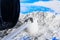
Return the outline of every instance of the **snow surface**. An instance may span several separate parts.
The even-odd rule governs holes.
[[[60,31],[59,31],[60,30],[60,15],[59,14],[55,15],[55,13],[45,12],[45,13],[44,12],[39,12],[37,11],[37,12],[34,12],[24,15],[24,17],[22,18],[22,20],[27,20],[28,19],[28,21],[26,22],[27,23],[27,22],[30,22],[29,27],[26,28],[24,31],[29,34],[33,39],[30,40],[33,40],[36,39],[37,36],[37,40],[47,40],[47,39],[50,40],[51,39],[52,40],[52,37],[57,37],[59,39],[60,38]],[[31,22],[31,20],[29,20],[29,18],[33,18],[33,22]],[[21,21],[21,22],[23,22]],[[21,19],[21,18],[20,19]],[[25,22],[24,23],[25,23]]]

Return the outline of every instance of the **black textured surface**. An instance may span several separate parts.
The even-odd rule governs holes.
[[[13,27],[14,27],[17,22],[19,16],[20,6],[19,0],[0,0],[0,30],[9,29]]]

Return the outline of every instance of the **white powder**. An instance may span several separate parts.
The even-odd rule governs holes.
[[[27,29],[28,32],[32,36],[40,35],[43,34],[44,35],[45,33],[47,33],[46,36],[48,36],[48,31],[49,31],[50,39],[55,32],[59,32],[57,30],[60,24],[60,15],[59,16],[54,14],[54,13],[50,13],[51,12],[43,13],[43,12],[35,12],[35,13],[33,12],[33,13],[28,14],[29,16],[26,17],[26,18],[32,17],[33,18],[33,23],[31,23]],[[29,21],[28,22],[29,22]],[[50,30],[50,31],[49,30]]]
[[[21,16],[19,20],[21,21],[20,19],[22,19],[23,23],[27,19],[29,20],[26,23],[29,22],[30,24],[29,24],[29,27],[26,28],[26,30],[25,29],[23,33],[20,34],[23,35],[23,33],[25,34],[27,33],[28,35],[30,35],[33,39],[30,40],[34,40],[36,36],[37,38],[36,40],[50,40],[51,39],[52,40],[52,38],[53,36],[56,36],[56,37],[60,38],[60,15],[56,15],[54,13],[50,13],[50,12],[43,13],[43,12],[33,12],[26,15],[21,15]],[[31,20],[29,18],[33,18],[33,22],[31,22]],[[19,33],[18,35],[20,35]],[[19,36],[16,36],[19,37]],[[25,32],[27,32],[25,33]],[[23,17],[23,18],[22,18]],[[27,30],[27,31],[26,30]],[[20,37],[21,37],[21,36]]]

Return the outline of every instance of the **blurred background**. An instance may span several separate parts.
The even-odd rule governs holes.
[[[60,0],[20,0],[21,9],[20,12],[21,13],[25,14],[35,11],[47,12],[51,12],[60,13],[60,8],[59,10],[60,6]]]

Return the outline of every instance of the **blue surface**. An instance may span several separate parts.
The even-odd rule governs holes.
[[[50,8],[42,6],[22,6],[20,12],[24,14],[25,14],[35,11],[47,12],[50,11],[48,12],[53,12],[55,11]]]
[[[50,0],[20,0],[21,3],[33,3],[38,1],[42,1],[46,2],[47,1],[52,1]]]
[[[20,0],[21,5],[20,6],[20,13],[27,14],[31,12],[37,11],[44,12],[54,12],[54,10],[50,8],[43,6],[36,6],[32,5],[33,3],[42,1],[43,2],[47,2],[52,0]],[[30,6],[30,4],[31,4],[31,5]]]
[[[30,40],[30,37],[26,35],[21,38],[19,39],[22,40]]]
[[[60,40],[55,37],[53,37],[52,40]]]

